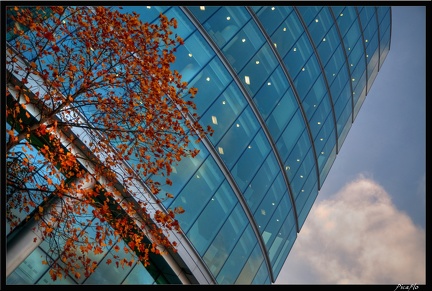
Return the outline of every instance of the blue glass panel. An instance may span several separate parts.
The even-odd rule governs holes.
[[[313,84],[321,72],[320,67],[315,57],[316,56],[312,56],[302,68],[300,72],[294,79],[294,85],[301,100],[303,100]]]
[[[183,81],[188,82],[194,78],[197,73],[201,70],[203,66],[207,64],[214,55],[214,51],[209,47],[207,43],[198,31],[185,40],[184,45],[178,47],[174,55],[176,56],[176,60],[171,66],[171,71],[177,70],[181,75]]]
[[[203,258],[209,269],[214,276],[217,276],[220,270],[224,264],[232,250],[234,246],[238,241],[245,227],[249,222],[240,204],[237,204],[233,211],[224,224],[222,228],[212,242],[205,254]]]
[[[242,192],[249,186],[253,177],[265,158],[269,152],[271,148],[269,143],[262,129],[258,133],[248,146],[239,159],[233,168],[231,172],[239,188]]]
[[[252,138],[259,129],[259,125],[250,107],[247,107],[227,132],[218,144],[217,149],[221,157],[226,164],[229,169],[231,169],[241,154],[247,147],[249,145]]]
[[[222,137],[227,131],[241,112],[245,107],[247,103],[238,87],[235,83],[231,83],[228,88],[224,91],[201,118],[201,124],[210,124],[214,132],[209,138],[213,144],[217,144]]]
[[[273,34],[277,27],[279,27],[283,20],[293,11],[292,7],[272,6],[264,6],[263,8],[258,11],[257,15],[259,19],[266,31],[269,35]]]
[[[312,39],[316,46],[317,46],[322,42],[328,40],[323,40],[328,37],[326,35],[328,31],[332,26],[333,25],[333,21],[327,9],[325,8],[320,11],[318,15],[315,15],[310,19],[306,23],[308,27],[308,30]]]
[[[306,202],[304,207],[300,213],[299,211],[299,225],[302,226],[315,200],[318,193],[317,185],[315,183],[315,186],[313,190],[311,192]]]
[[[241,71],[245,65],[257,51],[265,43],[265,39],[261,32],[253,21],[250,21],[245,27],[238,32],[228,44],[226,44],[222,50],[231,65],[237,73]]]
[[[335,142],[333,140],[329,140],[329,141],[326,145],[325,149],[324,149],[327,154],[327,157],[326,162],[324,166],[320,171],[320,184],[321,182],[320,189],[323,184],[334,161],[336,157],[336,150],[337,150]]]
[[[269,276],[265,262],[262,262],[258,271],[256,275],[253,280],[252,284],[269,284],[271,283],[269,277]]]
[[[144,266],[140,262],[136,264],[131,272],[122,283],[123,284],[154,284],[154,279]]]
[[[244,6],[223,6],[210,17],[203,25],[203,26],[209,34],[220,49],[244,26],[248,19],[250,19],[250,15],[247,11]]]
[[[272,264],[274,276],[278,276],[279,275],[281,270],[292,247],[295,241],[297,235],[296,230],[295,228],[292,228],[287,239],[284,239],[284,241],[283,246],[278,249],[280,250],[276,250],[276,248],[280,245],[276,245],[270,250],[272,254],[276,254],[276,256],[271,256],[273,257]]]
[[[301,113],[298,109],[285,129],[280,138],[276,143],[276,146],[278,149],[282,160],[285,160],[290,153],[297,141],[302,132],[305,130],[305,126],[303,118]]]
[[[177,20],[177,28],[173,30],[173,35],[177,34],[178,35],[184,39],[188,38],[188,37],[192,32],[196,31],[196,28],[189,19],[181,10],[179,7],[172,7],[172,8],[165,12],[165,16],[169,19],[173,18]]]
[[[203,255],[227,218],[231,212],[236,202],[235,195],[227,181],[225,181],[212,197],[192,226],[188,232],[187,235],[200,255]],[[211,222],[211,227],[209,227],[209,222]]]
[[[256,244],[253,250],[248,259],[244,265],[242,270],[240,274],[235,282],[235,284],[252,284],[257,273],[259,273],[261,268],[260,267],[264,264],[264,258],[260,247],[259,244]],[[256,282],[255,282],[255,284],[260,284]],[[265,275],[268,276],[268,273]]]
[[[286,192],[277,208],[277,210],[272,217],[271,221],[263,234],[263,236],[266,246],[269,251],[269,257],[271,262],[273,263],[275,259],[287,238],[289,234],[291,228],[295,228],[295,221],[290,200]]]
[[[301,190],[297,195],[295,198],[296,207],[297,213],[300,213],[303,209],[308,198],[310,194],[313,190],[317,183],[316,175],[313,174],[315,173],[310,172]]]
[[[244,196],[247,203],[251,212],[255,212],[256,208],[257,207],[269,188],[276,187],[275,183],[276,183],[281,191],[284,191],[285,186],[284,185],[283,179],[280,174],[274,183],[273,181],[275,177],[278,172],[278,165],[275,157],[273,153],[270,153],[269,155],[262,165],[260,169],[244,193]]]
[[[272,42],[275,46],[278,52],[283,59],[286,55],[289,50],[290,51],[293,46],[297,41],[300,37],[304,30],[296,14],[297,13],[291,13],[288,17],[282,24],[282,25],[278,27],[271,37]]]
[[[168,178],[173,182],[171,186],[166,184],[166,177],[161,175],[154,176],[156,175],[149,176],[148,179],[161,183],[161,191],[158,195],[163,199],[166,192],[170,193],[175,196],[180,192],[183,187],[194,173],[209,154],[207,150],[202,143],[189,143],[190,149],[198,148],[200,151],[198,155],[193,158],[189,157],[184,157],[181,161],[176,164],[172,164],[172,172]],[[173,199],[168,199],[163,202],[166,208],[172,203]]]
[[[327,102],[323,101],[324,95],[326,93],[326,87],[324,81],[322,77],[321,77],[319,78],[318,78],[313,86],[309,92],[303,100],[302,105],[308,119],[311,120],[311,119],[314,114],[319,108],[323,102],[328,104],[328,100]]]
[[[265,44],[251,60],[239,74],[239,78],[250,95],[254,96],[257,91],[263,86],[264,82],[277,65],[278,63],[271,49],[268,44]]]
[[[306,153],[304,154],[303,159],[301,163],[299,168],[291,181],[291,187],[294,197],[295,197],[300,193],[304,186],[304,184],[310,172],[314,175],[316,179],[318,179],[317,174],[315,168],[316,170],[315,158],[312,149],[311,149]]]
[[[324,35],[317,46],[317,50],[321,60],[322,64],[326,67],[330,64],[334,64],[333,67],[333,73],[338,71],[342,64],[343,64],[344,58],[343,52],[340,45],[340,40],[335,26],[331,26],[333,27],[328,31],[326,35]],[[327,73],[327,79],[329,76]],[[342,62],[340,61],[342,58]],[[331,71],[330,69],[327,70]]]
[[[357,22],[355,22],[344,36],[343,38],[344,40],[345,49],[349,51],[347,51],[348,54],[350,50],[352,50],[355,45],[359,42],[361,42],[361,34],[360,29]]]
[[[192,177],[184,188],[176,198],[172,204],[171,208],[182,206],[185,211],[182,215],[176,216],[183,230],[187,232],[192,222],[196,219],[200,212],[211,198],[213,194],[219,186],[223,179],[223,175],[213,158],[209,157],[201,166]]]
[[[303,34],[293,47],[283,59],[288,71],[293,79],[300,73],[302,69],[305,65],[312,53],[312,49],[309,41],[306,35],[307,34]]]
[[[272,233],[268,228],[274,225],[274,221],[268,225],[270,219],[277,210],[281,210],[278,206],[283,195],[287,195],[285,189],[276,189],[282,185],[276,183],[272,187],[266,194],[264,198],[255,212],[254,216],[256,223],[260,229],[261,235],[263,232]],[[284,209],[285,213],[289,212],[291,208],[291,204],[287,206],[289,207]]]
[[[231,76],[218,58],[214,58],[208,65],[206,65],[202,71],[198,73],[193,80],[189,82],[189,86],[192,87],[199,88],[195,98],[193,100],[197,108],[197,114],[202,117],[204,113],[213,102],[217,99],[220,94],[232,80]],[[202,124],[211,124],[204,121]]]
[[[36,283],[39,278],[48,270],[48,266],[46,264],[42,264],[42,262],[45,258],[46,254],[39,248],[36,248],[12,273],[11,275],[7,277],[6,284],[10,285],[14,284],[32,284]]]
[[[352,25],[354,25],[358,27],[357,16],[354,6],[347,6],[349,7],[344,7],[344,8],[339,14],[335,15],[337,19],[337,23],[339,27],[342,36],[344,37],[345,35]]]
[[[39,285],[76,285],[77,283],[74,279],[69,276],[64,276],[60,277],[59,275],[55,281],[51,278],[51,274],[49,272],[45,272],[45,274],[40,278],[42,279],[38,280],[36,284]],[[11,276],[13,276],[14,273],[13,272]],[[8,280],[9,282],[9,278],[8,276]]]
[[[187,7],[198,20],[201,24],[202,23],[205,21],[215,13],[222,7],[218,6],[215,6],[209,5],[211,6],[189,6]]]
[[[266,119],[278,102],[283,93],[286,91],[289,85],[281,67],[279,65],[275,70],[270,76],[267,80],[265,85],[260,89],[253,99],[262,117]]]
[[[107,265],[107,260],[115,261],[114,254],[109,252],[99,264],[94,273],[88,278],[84,282],[85,285],[95,285],[93,284],[101,285],[112,284],[119,285],[124,279],[131,270],[131,266],[118,267],[114,267],[108,263]],[[115,252],[115,255],[123,259],[130,260],[132,259],[131,250],[125,245],[124,241],[120,241],[117,245],[118,245],[118,252]],[[129,249],[129,254],[124,251],[125,247]]]
[[[343,66],[332,83],[330,89],[333,98],[333,102],[336,104],[338,103],[340,99],[345,100],[343,101],[345,104],[346,100],[351,100],[351,91],[350,87],[351,81],[349,78],[347,66]]]
[[[298,6],[295,8],[297,8],[303,20],[307,26],[316,19],[316,16],[322,8],[323,7],[317,6]]]
[[[318,135],[318,134],[322,129],[328,122],[331,124],[327,125],[331,127],[333,126],[333,119],[330,115],[331,111],[330,102],[327,94],[326,93],[325,97],[317,107],[317,109],[314,113],[312,117],[310,119],[309,125],[312,136],[315,139]],[[330,118],[326,117],[330,116]]]
[[[251,225],[248,225],[246,229],[241,236],[232,252],[229,259],[223,267],[221,271],[216,278],[219,284],[234,284],[241,270],[254,247],[257,243],[256,238],[252,229]]]
[[[289,89],[278,103],[266,121],[269,131],[273,138],[273,140],[277,140],[280,136],[283,130],[286,126],[293,116],[297,107],[297,103],[291,88]]]
[[[296,144],[291,150],[290,154],[288,158],[285,162],[285,169],[289,179],[292,179],[295,174],[300,166],[303,160],[305,154],[311,147],[309,136],[306,130],[304,130],[301,135]]]

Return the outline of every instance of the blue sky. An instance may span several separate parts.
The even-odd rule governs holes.
[[[426,284],[426,237],[425,230],[426,212],[425,191],[426,147],[426,61],[425,56],[426,50],[426,10],[425,6],[392,6],[392,37],[390,51],[337,157],[282,270],[275,284]]]

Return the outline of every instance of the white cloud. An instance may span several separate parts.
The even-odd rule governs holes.
[[[277,280],[277,284],[425,284],[426,245],[425,230],[416,226],[407,214],[398,210],[392,202],[388,193],[372,179],[361,176],[325,201],[317,201],[310,213]]]

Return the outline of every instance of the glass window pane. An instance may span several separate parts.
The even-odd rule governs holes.
[[[269,143],[264,133],[261,129],[255,137],[247,147],[233,168],[231,172],[240,190],[243,191],[248,187],[253,177],[271,148]]]
[[[258,130],[259,126],[258,122],[250,107],[247,107],[244,111],[231,127],[225,135],[217,145],[217,149],[221,157],[224,161],[230,170],[236,162],[242,152],[246,149],[250,142],[252,138]]]

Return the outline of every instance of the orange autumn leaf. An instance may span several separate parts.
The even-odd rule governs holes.
[[[151,24],[142,22],[138,14],[127,14],[113,8],[97,6],[92,9],[86,6],[68,7],[49,6],[50,13],[44,13],[45,7],[24,7],[9,7],[7,28],[17,33],[16,41],[7,43],[13,48],[6,67],[13,71],[26,70],[30,75],[6,88],[8,101],[6,111],[8,122],[18,134],[9,129],[6,144],[6,160],[13,166],[7,168],[7,184],[10,188],[34,181],[34,187],[21,190],[8,201],[7,210],[21,208],[25,217],[37,209],[34,218],[45,240],[51,245],[62,246],[55,250],[66,270],[52,264],[50,274],[53,280],[60,278],[65,271],[77,278],[90,275],[96,268],[95,262],[87,258],[91,255],[100,254],[108,246],[119,252],[117,241],[127,239],[129,248],[126,252],[134,251],[145,266],[149,265],[149,251],[159,255],[158,244],[175,252],[176,243],[166,239],[164,230],[176,229],[178,224],[173,215],[182,213],[181,208],[169,213],[159,212],[154,218],[148,211],[145,203],[134,203],[141,200],[131,182],[138,177],[143,179],[152,193],[157,196],[163,187],[171,186],[175,180],[166,178],[174,173],[174,165],[186,157],[194,157],[197,153],[189,148],[189,137],[199,141],[209,130],[202,127],[195,112],[195,104],[185,100],[198,94],[196,87],[189,89],[179,73],[171,69],[178,45],[184,45],[180,36],[173,37],[173,30],[177,25],[176,19],[169,19],[161,13],[157,21]],[[39,152],[36,159],[16,155],[16,147],[25,143],[29,152]],[[125,260],[117,253],[112,260],[121,266],[130,266],[133,262]],[[121,178],[116,170],[124,166],[126,160],[130,166]],[[12,227],[24,222],[9,213]],[[155,246],[141,240],[143,235],[151,236]],[[156,201],[175,198],[172,194],[167,194]],[[45,90],[41,92],[32,80],[36,80]],[[17,100],[14,88],[24,97]],[[88,229],[97,230],[94,235],[88,236]],[[46,223],[45,211],[53,219]],[[39,170],[43,169],[42,178],[36,179]],[[43,201],[41,205],[35,203],[34,196]],[[192,116],[192,120],[186,122],[183,116]],[[23,63],[29,64],[26,68],[19,67]],[[33,112],[44,112],[37,117]],[[12,177],[23,177],[20,182]],[[117,185],[122,185],[122,190],[118,192]],[[54,243],[61,238],[65,243]],[[30,30],[15,29],[23,26]],[[55,230],[58,225],[63,232]],[[153,176],[161,179],[146,179]],[[97,217],[93,221],[87,217]],[[161,222],[157,226],[151,222]],[[87,256],[79,256],[80,251]],[[85,139],[93,140],[86,144]],[[113,266],[111,259],[108,264]]]

